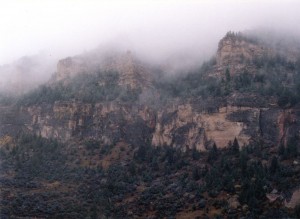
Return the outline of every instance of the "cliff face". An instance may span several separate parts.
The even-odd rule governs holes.
[[[88,67],[88,63],[83,58],[79,57],[69,57],[59,61],[57,65],[57,70],[56,77],[55,79],[59,81],[76,75],[80,73],[87,73],[88,70],[92,70],[90,69],[92,68]]]
[[[125,55],[111,57],[105,60],[103,64],[105,72],[106,71],[116,71],[120,73],[119,85],[123,86],[129,86],[132,88],[146,88],[151,86],[151,74],[150,70],[145,67],[138,60],[137,62],[129,50]]]
[[[7,136],[5,135],[10,135],[12,136],[20,133],[23,129],[25,124],[31,120],[31,119],[30,115],[22,113],[17,109],[10,106],[1,106],[0,104],[0,137]]]
[[[22,107],[20,111],[13,113],[23,118],[22,122],[10,118],[10,109],[4,107],[0,108],[2,115],[1,128],[1,135],[9,134],[10,127],[16,130],[26,129],[46,138],[56,138],[62,141],[67,141],[74,138],[83,139],[94,139],[106,144],[114,144],[121,141],[134,145],[149,144],[156,146],[168,145],[185,150],[189,147],[204,151],[215,143],[219,147],[225,147],[236,138],[241,146],[262,139],[273,145],[286,144],[291,137],[299,135],[300,127],[298,123],[300,116],[299,107],[295,106],[285,110],[277,106],[276,99],[271,97],[267,99],[255,94],[233,92],[225,97],[205,99],[189,98],[176,101],[171,105],[167,104],[156,108],[146,101],[124,102],[113,101],[107,102],[85,103],[75,100],[57,101],[53,104],[44,104]],[[155,91],[152,72],[140,62],[134,58],[131,52],[124,54],[99,58],[84,56],[69,58],[59,61],[55,79],[52,83],[59,81],[66,82],[71,77],[80,73],[91,74],[96,71],[115,71],[119,73],[118,85],[126,87],[146,89],[150,88]],[[273,50],[262,46],[257,43],[238,36],[229,34],[220,41],[215,64],[207,75],[215,77],[224,77],[225,68],[230,68],[230,74],[236,74],[247,69],[249,73],[257,71],[252,62],[256,58],[264,56],[273,56]],[[154,99],[160,97],[156,90]]]
[[[284,110],[273,108],[242,107],[232,106],[220,107],[217,111],[213,112],[201,111],[195,105],[188,103],[170,107],[164,110],[155,110],[145,105],[126,105],[113,102],[107,103],[99,103],[94,105],[71,101],[57,102],[53,105],[31,106],[33,107],[23,108],[22,114],[25,122],[26,129],[43,137],[48,138],[55,138],[63,141],[67,141],[71,139],[92,139],[97,140],[105,144],[114,144],[121,141],[134,145],[146,144],[151,143],[155,146],[169,145],[183,150],[194,148],[204,151],[214,143],[219,147],[225,147],[236,138],[241,146],[252,141],[256,141],[261,138],[274,145],[279,145],[281,142],[286,143],[289,138],[296,135],[300,132],[300,127],[298,124],[300,117],[300,110],[296,109]],[[6,127],[17,127],[20,129],[19,123],[10,120],[10,123],[2,121],[1,126],[1,130],[10,130]],[[4,133],[10,134],[8,131],[0,134],[4,135]]]
[[[299,201],[298,187],[300,182],[299,148],[300,126],[300,65],[282,60],[269,60],[262,57],[269,48],[262,48],[255,42],[242,37],[229,34],[220,42],[216,60],[202,64],[201,69],[168,78],[162,70],[152,71],[129,53],[106,56],[79,56],[61,60],[58,64],[58,72],[50,82],[27,94],[17,101],[0,100],[0,183],[1,187],[0,218],[23,218],[28,217],[51,218],[133,218],[191,218],[220,217],[237,218],[253,216],[271,218],[277,217],[286,218],[293,216],[287,208],[296,208]],[[245,144],[245,150],[238,152],[236,141],[242,149]],[[229,149],[217,150],[214,146],[222,148],[232,145]],[[253,63],[259,58],[261,66]],[[289,199],[288,194],[293,191],[293,195]],[[209,153],[199,153],[193,149]]]
[[[270,49],[254,41],[251,41],[241,36],[237,36],[233,34],[228,33],[219,43],[218,47],[217,56],[217,65],[226,65],[224,66],[240,64],[244,63],[245,60],[250,61],[251,61],[255,58],[259,58],[263,56],[268,56],[275,53]]]
[[[83,139],[82,138],[99,140],[104,144],[114,144],[119,141],[125,141],[134,145],[143,144],[148,141],[154,128],[155,120],[155,115],[153,111],[146,106],[140,106],[122,105],[112,102],[103,104],[101,103],[93,105],[73,101],[74,102],[57,102],[53,105],[35,106],[24,109],[24,113],[31,115],[31,121],[26,126],[31,131],[46,138],[56,138],[62,141],[67,141],[73,138]]]
[[[212,113],[202,112],[198,112],[189,104],[179,106],[169,112],[160,113],[153,138],[152,143],[157,146],[165,144],[177,147],[197,148],[199,150],[206,150],[206,146],[213,142],[220,147],[224,147],[228,145],[228,142],[233,140],[236,136],[241,145],[248,144],[252,134],[248,132],[248,127],[258,126],[259,120],[258,108],[239,108],[230,106],[221,108],[216,112]],[[236,114],[245,114],[242,118],[238,119]]]
[[[151,81],[152,81],[150,69],[148,68],[137,60],[135,58],[129,50],[124,54],[117,54],[100,57],[79,56],[73,57],[69,57],[65,59],[59,61],[57,65],[57,72],[55,77],[55,81],[62,81],[74,76],[78,75],[80,73],[86,73],[84,74],[94,73],[97,71],[107,71],[118,72],[120,76],[119,81],[119,85],[124,86],[128,86],[134,89],[139,88],[147,88],[151,86]]]
[[[211,72],[208,74],[209,76],[218,77],[222,76],[227,69],[229,70],[231,76],[233,75],[242,73],[246,71],[249,73],[253,74],[258,71],[253,62],[258,59],[269,57],[273,57],[277,54],[273,49],[265,45],[254,39],[248,38],[242,35],[229,32],[224,38],[219,41],[216,57],[216,64]]]

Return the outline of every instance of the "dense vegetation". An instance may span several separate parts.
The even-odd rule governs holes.
[[[250,73],[246,70],[232,76],[228,68],[223,73],[220,78],[207,77],[208,72],[213,70],[216,61],[213,59],[203,64],[201,68],[185,75],[158,81],[156,85],[162,95],[161,98],[168,99],[171,97],[187,98],[194,97],[201,97],[205,98],[212,97],[225,97],[235,93],[246,93],[256,94],[265,98],[273,97],[277,98],[277,102],[280,107],[290,107],[300,102],[300,60],[296,62],[287,61],[284,57],[278,56],[274,57],[265,56],[254,59],[252,62],[245,60],[245,64],[255,66],[256,70],[255,74]]]
[[[1,91],[3,92],[0,91],[0,104],[3,105],[9,105],[15,102],[16,101],[16,97],[13,95],[9,93],[5,92]]]
[[[99,71],[99,72],[91,74],[79,74],[68,80],[63,82],[57,82],[50,85],[41,85],[40,87],[21,97],[20,96],[19,103],[21,105],[29,105],[45,103],[53,103],[56,101],[70,100],[75,99],[79,101],[91,103],[101,102],[106,101],[116,101],[129,102],[136,101],[141,91],[137,89],[132,89],[128,87],[119,86],[118,82],[119,78],[119,74],[116,72],[103,72]]]
[[[290,138],[286,145],[281,144],[278,150],[258,140],[240,149],[236,139],[224,149],[218,149],[215,144],[206,152],[200,152],[190,148],[185,152],[168,146],[154,147],[149,143],[140,144],[149,140],[145,138],[148,129],[143,129],[138,124],[134,124],[135,129],[122,139],[125,143],[116,142],[112,145],[105,145],[96,140],[77,139],[64,144],[52,139],[45,139],[34,135],[22,134],[13,139],[0,142],[0,183],[1,189],[0,218],[29,217],[54,218],[149,218],[175,218],[182,214],[204,218],[275,218],[300,217],[300,205],[293,210],[284,207],[283,199],[291,196],[287,194],[300,185],[300,169],[297,161],[300,157],[298,149],[299,141],[297,136]],[[207,101],[200,101],[201,107],[214,108],[206,104],[212,99],[216,106],[219,99],[226,101],[231,97],[240,94],[245,98],[250,94],[265,100],[276,99],[278,107],[287,108],[294,106],[300,102],[300,61],[290,62],[280,56],[263,56],[250,61],[244,60],[243,64],[255,66],[256,72],[243,71],[232,75],[228,67],[219,77],[207,77],[208,73],[214,70],[216,60],[212,59],[197,69],[186,74],[172,76],[158,77],[153,84],[153,89],[160,95],[153,95],[153,104],[164,103],[170,101],[202,98]],[[92,74],[80,74],[64,81],[43,85],[18,99],[19,107],[45,103],[52,104],[56,101],[74,100],[94,104],[98,102],[114,101],[133,104],[142,98],[142,90],[119,85],[119,74],[115,72],[99,72]],[[15,100],[6,95],[0,95],[0,103],[6,105],[12,104]],[[270,202],[266,195],[275,190],[281,199]],[[228,34],[241,39],[247,39],[242,35]],[[135,134],[143,140],[134,141]],[[161,119],[168,119],[168,114],[163,114]],[[111,115],[110,120],[122,120]],[[257,43],[256,38],[250,42]],[[152,106],[146,99],[145,103]]]
[[[213,71],[216,63],[215,57],[201,65],[201,67],[185,74],[179,74],[171,76],[167,76],[163,74],[155,76],[154,87],[159,93],[160,100],[156,99],[155,95],[151,94],[152,98],[157,103],[161,100],[163,104],[168,101],[173,101],[175,97],[180,99],[195,98],[203,98],[228,97],[233,94],[240,93],[245,95],[250,94],[255,94],[263,98],[268,98],[273,97],[277,99],[277,104],[283,108],[290,107],[296,104],[300,101],[300,59],[296,62],[287,61],[287,59],[279,55],[273,57],[265,55],[266,56],[257,57],[251,61],[245,59],[242,64],[255,67],[255,73],[244,70],[232,75],[228,67],[219,77],[208,77],[207,74]],[[88,74],[80,74],[61,82],[56,82],[49,85],[43,85],[27,94],[20,97],[18,103],[21,105],[29,105],[45,103],[53,103],[56,101],[73,99],[84,102],[93,103],[107,101],[134,102],[141,99],[139,97],[142,92],[142,89],[133,89],[129,87],[125,87],[118,84],[119,76],[118,72],[109,72],[97,71],[99,72]],[[6,95],[0,95],[0,102],[5,103],[12,103],[11,99]],[[234,37],[243,37],[241,34]]]
[[[1,161],[1,176],[0,181],[2,190],[1,209],[1,218],[20,217],[75,218],[132,218],[133,216],[141,218],[152,215],[156,218],[173,218],[183,212],[187,215],[192,212],[196,212],[199,217],[223,218],[225,216],[232,218],[243,216],[249,218],[300,217],[298,210],[289,211],[284,207],[282,202],[269,203],[265,195],[276,189],[282,194],[289,189],[299,185],[300,174],[299,169],[289,161],[289,153],[284,150],[293,150],[291,145],[274,153],[261,143],[246,146],[240,151],[236,140],[225,149],[219,149],[215,146],[210,149],[208,153],[201,153],[195,150],[188,150],[186,153],[170,147],[161,147],[155,148],[149,145],[131,146],[122,146],[118,153],[123,153],[120,159],[105,167],[96,162],[116,152],[116,145],[102,145],[96,141],[82,142],[83,147],[76,144],[66,145],[61,144],[54,140],[49,140],[30,135],[20,135],[18,140],[2,146],[0,151]],[[297,149],[291,154],[294,159],[300,158]],[[229,201],[227,194],[237,199]],[[233,202],[238,203],[235,208]]]

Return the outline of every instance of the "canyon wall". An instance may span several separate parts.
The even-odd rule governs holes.
[[[46,138],[55,138],[61,141],[67,141],[73,139],[92,139],[97,140],[105,144],[114,144],[121,141],[137,146],[141,144],[151,144],[155,146],[169,145],[183,150],[194,148],[203,151],[207,150],[214,143],[219,147],[225,147],[237,137],[240,147],[253,141],[257,141],[261,138],[273,145],[277,146],[281,143],[287,143],[288,139],[299,134],[300,130],[299,122],[300,116],[300,110],[296,109],[283,110],[278,108],[264,108],[231,106],[221,107],[214,112],[201,111],[192,104],[188,103],[170,107],[165,109],[155,110],[148,106],[142,105],[119,104],[114,102],[100,103],[94,105],[90,104],[73,101],[60,101],[52,105],[48,104],[28,107],[23,107],[20,112],[16,113],[11,111],[6,108],[0,108],[2,117],[1,124],[1,136],[15,134],[22,130],[26,130]],[[9,117],[10,112],[18,116]]]

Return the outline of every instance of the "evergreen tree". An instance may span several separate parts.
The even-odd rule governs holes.
[[[239,153],[239,149],[240,147],[238,142],[236,138],[235,138],[232,145],[231,150],[233,154],[238,154]]]
[[[271,174],[273,174],[277,172],[279,168],[279,164],[278,160],[276,156],[275,155],[272,159],[271,164],[269,170]]]
[[[194,147],[192,150],[192,158],[195,160],[199,160],[200,158],[200,152]]]
[[[243,149],[240,154],[240,165],[243,176],[247,175],[246,174],[247,166],[247,162],[249,158],[248,159],[248,154],[246,149]]]
[[[208,157],[208,162],[210,162],[217,159],[218,155],[218,150],[216,144],[214,143],[212,148],[209,150]]]
[[[193,173],[193,179],[196,181],[200,179],[201,175],[198,168],[196,167],[194,167],[193,170],[192,175]]]
[[[285,154],[285,148],[283,144],[281,143],[278,150],[278,154],[282,156]]]
[[[288,144],[286,150],[286,152],[289,158],[292,158],[297,157],[298,153],[297,146],[294,142],[292,142]]]
[[[231,78],[229,68],[226,68],[225,74],[226,80],[226,82],[230,82],[231,80]]]

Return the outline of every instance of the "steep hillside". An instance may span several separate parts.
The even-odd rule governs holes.
[[[273,217],[275,209],[283,217],[299,215],[297,204],[292,205],[289,199],[299,184],[300,82],[300,57],[286,49],[278,50],[263,41],[244,34],[230,32],[220,41],[216,56],[199,67],[185,74],[172,75],[141,61],[130,52],[100,55],[89,53],[60,60],[57,65],[57,71],[49,82],[13,101],[2,101],[0,122],[1,182],[4,186],[4,201],[1,206],[3,216],[30,217],[83,218],[87,217],[138,218],[151,217],[155,218],[172,217],[180,218],[225,216],[229,218],[242,217],[251,218],[261,214],[266,218]],[[32,193],[24,192],[27,187]],[[64,207],[59,203],[68,203]],[[84,206],[80,211],[78,206]]]
[[[24,127],[43,137],[59,139],[65,141],[78,137],[82,137],[115,142],[127,138],[131,129],[125,128],[130,124],[140,130],[149,129],[143,135],[156,146],[169,145],[183,150],[195,148],[199,150],[207,150],[214,143],[219,147],[226,147],[229,142],[237,138],[241,145],[246,145],[261,138],[275,146],[285,143],[299,131],[297,123],[299,112],[297,105],[300,99],[299,92],[300,84],[299,67],[297,62],[292,62],[277,54],[273,48],[269,48],[259,41],[242,35],[229,32],[219,43],[216,59],[203,64],[201,68],[185,75],[169,78],[140,61],[130,53],[109,55],[102,57],[87,55],[66,58],[58,63],[57,72],[51,81],[21,98],[18,103],[24,116],[32,118]],[[140,135],[131,136],[139,142]],[[103,114],[102,111],[107,109],[109,113]],[[267,124],[273,124],[272,128]]]
[[[87,54],[80,56],[73,57],[69,57],[65,59],[59,61],[57,65],[57,72],[54,77],[54,83],[57,81],[63,81],[67,79],[83,73],[88,74],[92,74],[99,71],[110,72],[119,72],[119,77],[118,84],[122,86],[129,86],[134,89],[139,88],[145,89],[151,85],[151,71],[146,65],[141,63],[132,55],[130,51],[128,51],[124,54],[115,53],[99,57],[95,57]]]
[[[126,138],[128,129],[124,125],[138,124],[149,128],[147,139],[151,139],[153,145],[169,145],[183,150],[187,147],[205,150],[214,143],[219,147],[224,147],[236,137],[242,146],[260,138],[274,145],[287,142],[289,137],[294,135],[300,128],[295,124],[299,116],[299,112],[296,106],[300,99],[298,92],[300,83],[297,63],[289,61],[283,57],[278,55],[274,50],[263,45],[240,34],[229,33],[220,41],[216,59],[204,64],[200,69],[183,76],[178,76],[171,79],[143,66],[141,62],[130,53],[116,55],[112,57],[108,56],[93,62],[91,57],[77,57],[64,59],[59,62],[55,81],[38,89],[20,100],[20,104],[24,106],[22,112],[33,117],[27,128],[44,137],[53,137],[65,140],[79,136],[100,139],[104,138],[109,142],[114,142]],[[98,113],[107,108],[110,109],[110,114],[103,115]],[[121,134],[113,134],[108,137],[102,131]],[[112,125],[107,126],[103,118],[108,119]],[[82,136],[82,132],[73,131],[81,128],[86,133]],[[139,116],[149,111],[152,116]],[[57,115],[63,107],[65,115]],[[81,112],[82,108],[88,108],[88,112]],[[274,124],[271,129],[268,124]],[[112,120],[116,116],[120,119]]]

